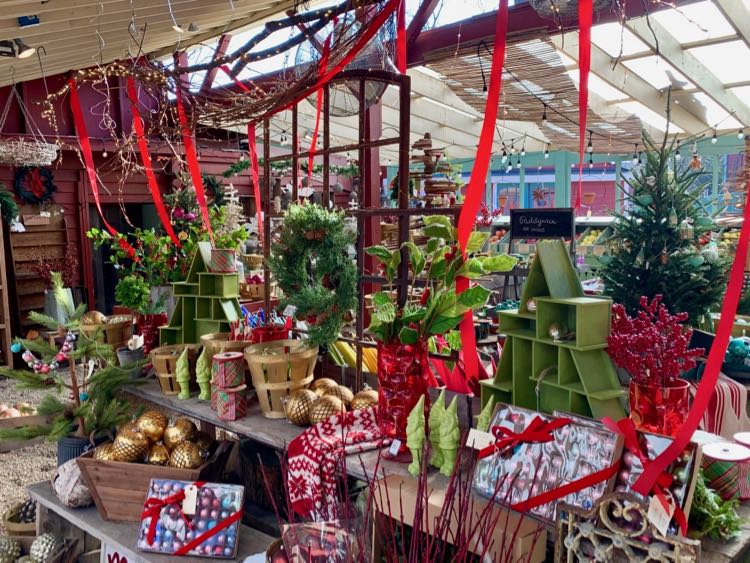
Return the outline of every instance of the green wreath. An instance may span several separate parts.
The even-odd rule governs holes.
[[[354,235],[346,232],[343,212],[328,211],[315,204],[290,205],[285,212],[279,242],[273,245],[269,263],[273,277],[284,294],[282,306],[294,305],[297,318],[306,320],[310,323],[309,342],[315,345],[329,344],[337,340],[344,320],[357,303],[357,270],[348,252],[348,247],[354,243]]]
[[[30,203],[43,203],[52,200],[54,193],[57,189],[56,185],[54,184],[52,171],[45,167],[37,167],[21,166],[15,169],[14,182],[14,188],[17,195],[22,201]]]

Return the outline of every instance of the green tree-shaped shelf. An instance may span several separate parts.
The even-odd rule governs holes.
[[[538,241],[535,257],[525,284],[519,309],[499,312],[500,331],[506,334],[505,346],[494,378],[482,381],[482,402],[483,406],[493,395],[497,401],[547,412],[559,410],[600,418],[608,416],[618,419],[625,415],[621,398],[625,395],[606,350],[606,340],[609,333],[611,300],[585,296],[563,240]],[[568,339],[554,340],[549,333],[554,324],[562,334],[569,334]],[[528,310],[529,299],[534,299],[536,310]]]
[[[206,265],[210,263],[211,247],[209,242],[200,242],[186,281],[173,283],[174,293],[177,300],[173,313],[168,325],[160,329],[160,345],[198,343],[202,335],[219,332],[229,332],[231,322],[237,321],[242,315],[239,300],[239,273],[210,273]]]

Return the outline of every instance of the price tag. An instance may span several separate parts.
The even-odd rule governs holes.
[[[669,526],[675,509],[674,501],[668,492],[665,497],[668,502],[666,508],[661,500],[655,495],[650,497],[649,509],[647,515],[648,519],[663,537],[667,535]]]
[[[477,450],[481,450],[495,443],[495,438],[492,434],[472,428],[470,430],[466,440],[466,446]]]
[[[394,439],[391,444],[389,450],[389,454],[393,456],[397,456],[399,453],[401,446],[401,441],[397,439]]]
[[[292,317],[295,315],[297,308],[293,305],[290,304],[284,309],[283,314],[286,317]]]
[[[197,501],[197,496],[198,488],[194,485],[189,485],[184,488],[185,496],[182,505],[182,512],[186,515],[194,515],[196,511]]]

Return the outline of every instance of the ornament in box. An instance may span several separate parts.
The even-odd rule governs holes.
[[[184,469],[194,469],[199,467],[204,462],[200,448],[195,444],[191,442],[182,442],[175,447],[170,454],[169,465],[172,467]]]
[[[474,478],[474,489],[482,495],[504,504],[512,505],[526,501],[597,472],[608,470],[612,475],[592,485],[570,493],[556,500],[530,508],[530,513],[549,522],[555,522],[558,501],[588,509],[604,494],[613,490],[616,473],[616,465],[621,456],[623,444],[622,436],[606,429],[581,424],[571,419],[566,419],[559,428],[550,431],[552,439],[545,442],[526,442],[520,439],[510,447],[497,450],[477,462]],[[556,418],[511,405],[498,405],[489,429],[497,437],[509,433],[516,435],[522,434],[535,424],[555,422]]]
[[[161,440],[168,425],[168,420],[166,416],[157,411],[150,410],[145,412],[137,419],[136,423],[137,429],[152,442],[157,442]]]
[[[220,419],[230,421],[234,421],[247,415],[246,385],[243,384],[235,387],[226,389],[220,388],[217,392],[217,414]]]
[[[244,490],[242,486],[157,479],[152,479],[147,496],[138,534],[137,545],[138,550],[170,555],[232,559],[236,557],[244,496]]]
[[[218,387],[225,389],[238,387],[244,383],[244,379],[245,363],[243,354],[239,352],[225,352],[214,354],[212,360],[212,383]]]
[[[166,446],[171,450],[175,448],[180,443],[194,440],[194,439],[198,432],[196,425],[190,420],[186,418],[177,418],[174,423],[165,430],[163,440]]]
[[[290,395],[285,405],[285,413],[288,420],[292,423],[299,426],[307,426],[310,422],[310,416],[312,404],[320,397],[313,391],[308,389],[298,389]]]

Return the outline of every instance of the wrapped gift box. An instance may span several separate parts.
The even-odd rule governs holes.
[[[138,550],[178,556],[185,555],[190,556],[232,559],[236,557],[244,496],[244,486],[207,483],[200,484],[187,481],[152,479],[141,519],[137,542]]]
[[[212,384],[223,389],[236,387],[243,384],[245,379],[245,362],[242,352],[222,352],[213,355],[212,360]]]
[[[216,410],[220,419],[229,421],[233,421],[246,416],[247,412],[246,385],[243,384],[229,389],[217,389]]]

